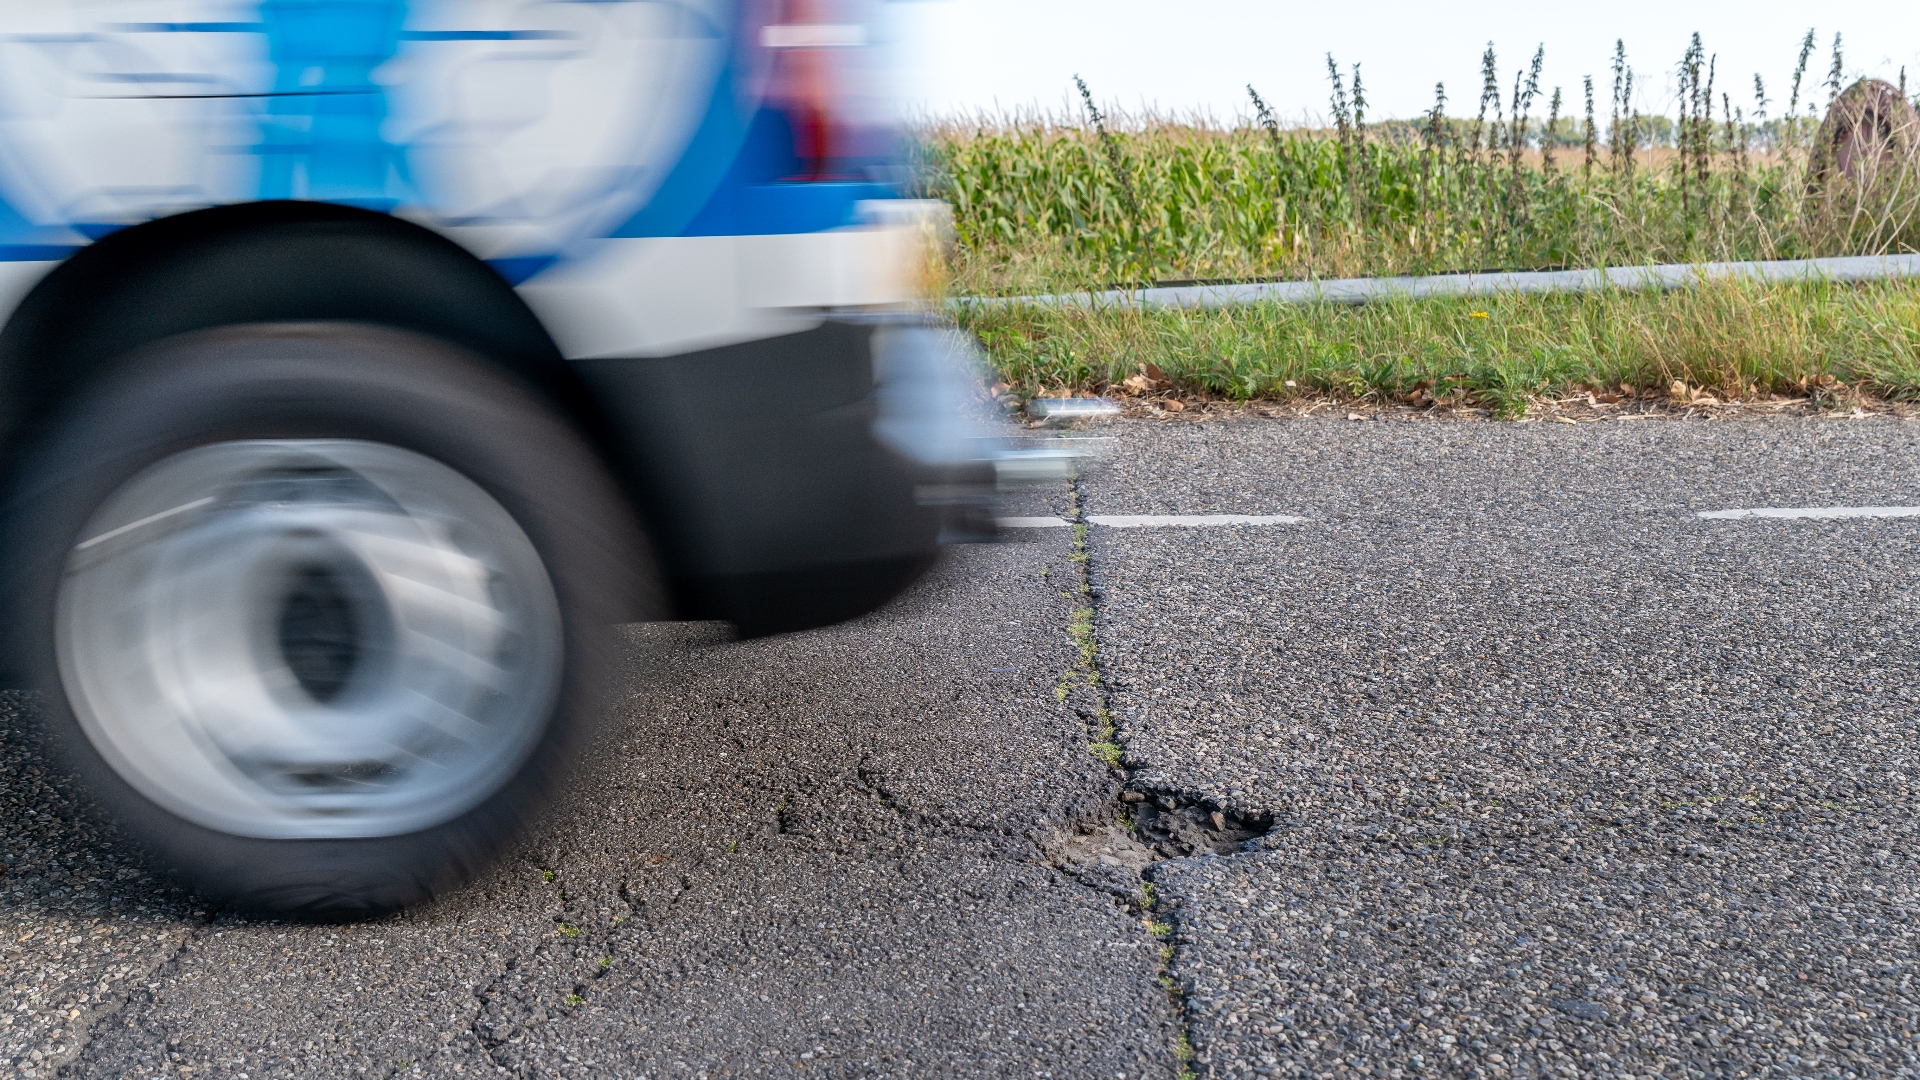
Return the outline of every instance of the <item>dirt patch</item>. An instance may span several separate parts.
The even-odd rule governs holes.
[[[1165,399],[1115,398],[1121,409],[1120,418],[1168,423],[1194,423],[1239,419],[1315,419],[1341,421],[1576,423],[1665,420],[1720,421],[1742,419],[1821,416],[1835,419],[1920,418],[1920,403],[1885,400],[1848,393],[1789,397],[1770,395],[1723,401],[1688,390],[1678,394],[1627,397],[1587,394],[1535,401],[1523,417],[1504,419],[1487,407],[1438,401],[1415,404],[1402,401],[1342,400],[1328,398],[1245,402],[1186,398],[1173,410]],[[1010,415],[1034,428],[1050,427],[1047,421],[1029,418],[1016,405]],[[1073,421],[1063,429],[1079,429],[1097,425],[1098,421]]]

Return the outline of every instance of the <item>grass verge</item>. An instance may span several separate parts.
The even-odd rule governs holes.
[[[1394,300],[1359,306],[1266,303],[1214,310],[1046,306],[962,307],[959,322],[980,338],[1000,378],[1022,397],[1071,392],[1196,395],[1234,400],[1313,398],[1479,404],[1507,417],[1524,413],[1530,401],[1588,391],[1601,394],[1685,391],[1727,399],[1853,391],[1872,399],[1920,399],[1920,282],[1890,281],[1857,284],[1722,282],[1671,292],[1613,290],[1600,293]]]

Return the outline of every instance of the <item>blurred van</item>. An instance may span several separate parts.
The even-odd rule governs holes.
[[[748,636],[813,628],[875,609],[924,572],[943,534],[978,533],[992,468],[961,420],[964,351],[951,334],[912,313],[928,218],[906,199],[888,103],[876,88],[874,11],[855,0],[5,0],[0,6],[0,423],[13,661],[45,698],[51,728],[94,800],[194,885],[241,906],[327,919],[376,913],[431,896],[482,867],[555,786],[591,724],[614,623],[666,619],[726,619]]]

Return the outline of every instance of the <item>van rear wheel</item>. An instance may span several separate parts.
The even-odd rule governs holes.
[[[588,732],[613,620],[634,610],[631,591],[652,586],[643,543],[594,453],[537,398],[472,355],[428,339],[373,328],[325,325],[240,327],[186,336],[145,350],[67,409],[32,462],[16,520],[32,523],[14,544],[38,684],[48,700],[53,731],[91,795],[119,824],[193,885],[236,906],[317,918],[363,917],[419,901],[472,876],[543,806]]]

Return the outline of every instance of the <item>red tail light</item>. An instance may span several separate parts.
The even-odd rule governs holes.
[[[841,106],[851,90],[846,52],[867,45],[866,24],[846,19],[845,5],[829,0],[787,0],[779,5],[782,18],[761,28],[760,45],[774,51],[768,104],[785,114],[793,131],[795,157],[799,158],[799,173],[787,179],[802,181],[849,179],[841,160],[845,156],[847,137]]]

